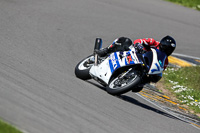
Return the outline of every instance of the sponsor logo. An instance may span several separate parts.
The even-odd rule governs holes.
[[[115,42],[116,45],[121,45],[121,43],[119,43]]]
[[[116,59],[114,54],[112,54],[111,59],[113,66],[114,69],[116,69],[118,65],[117,64],[117,59]]]

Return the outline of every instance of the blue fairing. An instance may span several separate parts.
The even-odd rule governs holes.
[[[157,53],[158,61],[161,67],[163,68],[165,63],[165,60],[167,56],[165,53],[157,49],[155,49]],[[153,60],[153,55],[152,51],[149,51],[145,53],[144,52],[143,57],[145,60],[147,67],[150,68]],[[157,68],[158,72],[159,70],[158,71],[159,68],[157,63],[156,65],[158,69]],[[156,70],[152,70],[152,71],[156,71]]]
[[[165,53],[157,49],[156,50],[158,57],[158,61],[161,67],[164,68],[165,60],[167,56]]]
[[[150,68],[153,60],[153,55],[152,51],[149,51],[145,53],[144,52],[143,57],[145,61],[145,63],[148,69]]]
[[[120,67],[119,60],[118,62],[118,57],[115,51],[114,55],[115,57],[112,61],[110,58],[109,63],[110,67],[112,74],[113,72],[113,71]]]
[[[126,57],[129,56],[130,57],[129,60],[126,58],[123,60],[120,58],[120,60],[117,54],[118,53],[120,52],[116,52],[110,55],[109,65],[110,67],[111,73],[112,73],[117,69],[121,67],[123,67],[129,65],[135,64],[134,60],[129,51],[125,53],[126,55]],[[119,53],[123,55],[124,53]],[[120,64],[121,61],[121,66]]]

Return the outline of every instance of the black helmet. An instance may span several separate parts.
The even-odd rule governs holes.
[[[166,53],[168,57],[170,55],[171,55],[174,50],[175,50],[176,46],[176,42],[171,36],[167,36],[163,38],[162,38],[160,42],[159,49],[160,50]]]

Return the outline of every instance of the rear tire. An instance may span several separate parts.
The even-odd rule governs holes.
[[[86,64],[83,63],[87,63],[88,60],[95,57],[93,56],[95,55],[91,55],[85,58],[76,65],[75,69],[75,73],[76,77],[81,78],[79,79],[86,80],[91,79],[91,77],[89,73],[89,71],[91,67],[93,64],[88,64],[91,65],[87,67]]]

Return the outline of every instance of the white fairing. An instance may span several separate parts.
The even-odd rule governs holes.
[[[141,63],[138,59],[135,52],[135,48],[133,48],[129,51],[125,51],[121,53],[119,52],[117,52],[113,53],[100,64],[96,66],[92,66],[89,73],[93,76],[97,77],[104,81],[107,85],[113,72],[117,69],[124,66],[137,64],[141,64]]]
[[[115,52],[113,53],[102,62],[96,66],[92,66],[89,72],[91,76],[95,78],[96,77],[102,80],[106,83],[108,84],[109,81],[114,71],[121,67],[128,66],[128,65],[143,64],[143,62],[139,60],[136,54],[135,48],[131,48],[131,50],[122,52]],[[148,74],[150,75],[157,74],[162,74],[162,73],[164,69],[163,67],[164,61],[166,58],[165,54],[163,57],[163,59],[158,60],[158,54],[156,50],[156,49],[151,48],[152,54],[153,52],[153,57],[149,57],[152,58],[153,58],[151,66],[150,66]]]
[[[148,74],[159,74],[163,72],[164,68],[162,67],[161,66],[158,60],[158,56],[156,50],[151,48],[151,49],[153,53],[153,59],[152,64],[149,70]]]
[[[107,59],[102,62],[102,63],[97,66],[92,66],[89,73],[92,75],[101,79],[105,82],[108,83],[109,80],[112,74],[109,66],[109,60],[107,57]]]

